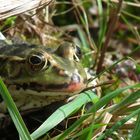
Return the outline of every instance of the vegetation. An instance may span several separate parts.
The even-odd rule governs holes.
[[[139,134],[140,126],[139,124],[140,120],[140,83],[139,85],[140,77],[139,51],[140,45],[140,31],[139,20],[140,22],[139,11],[140,3],[136,0],[95,0],[97,1],[89,0],[72,0],[70,1],[58,0],[51,3],[47,7],[31,12],[19,14],[18,16],[11,17],[4,19],[0,22],[0,29],[6,38],[10,39],[17,36],[26,41],[37,44],[48,45],[53,40],[56,44],[58,39],[62,39],[74,42],[78,46],[80,47],[82,54],[81,62],[86,69],[88,69],[90,77],[88,87],[78,96],[72,101],[56,110],[52,115],[43,122],[41,126],[34,131],[29,133],[11,97],[2,81],[0,81],[0,91],[3,98],[6,103],[9,113],[18,131],[21,140],[40,139],[44,140],[49,139],[55,139],[60,140],[69,139],[74,140],[78,139],[83,140],[102,140],[106,139],[119,140],[136,140],[140,139],[140,132]],[[60,131],[54,129],[63,119],[64,121],[66,117],[68,122],[73,118],[75,118],[74,122],[69,124],[67,128],[67,121],[64,129]],[[75,112],[78,112],[75,116]]]

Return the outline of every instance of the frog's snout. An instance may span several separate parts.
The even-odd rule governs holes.
[[[60,70],[59,73],[60,76],[64,76],[65,78],[65,76],[70,78],[71,83],[80,83],[81,81],[81,76],[77,73],[69,73],[69,72],[64,70]]]
[[[83,79],[78,73],[73,73],[71,77],[71,81],[68,85],[67,90],[68,91],[72,93],[77,93],[83,90],[85,86]]]

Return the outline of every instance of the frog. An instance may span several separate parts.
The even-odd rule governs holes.
[[[2,79],[6,85],[19,111],[24,111],[41,108],[51,104],[57,101],[63,100],[81,92],[86,87],[87,83],[87,76],[85,71],[83,67],[77,54],[77,48],[75,44],[71,42],[67,41],[62,41],[54,46],[48,45],[44,45],[46,46],[31,44],[26,42],[18,43],[8,43],[4,41],[0,41],[0,75]],[[4,113],[7,112],[6,105],[2,99],[0,102],[0,112]]]

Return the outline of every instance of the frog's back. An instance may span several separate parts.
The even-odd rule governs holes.
[[[19,44],[8,44],[4,41],[0,41],[0,55],[7,56],[21,56],[21,57],[28,53],[30,49],[31,50],[35,48],[39,48],[38,47],[37,45],[31,45],[27,43],[23,42]]]
[[[55,51],[59,46],[60,44],[59,43],[56,45],[51,44],[50,46],[50,44],[46,46],[37,45],[33,44],[30,44],[26,42],[22,42],[18,43],[9,44],[4,41],[0,40],[0,56],[14,56],[25,57],[28,53],[34,49],[35,50],[39,48],[40,48],[46,51],[47,52],[51,52],[49,53],[55,52]]]

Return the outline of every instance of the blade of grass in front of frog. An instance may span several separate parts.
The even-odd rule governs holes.
[[[131,140],[139,140],[140,138],[140,112],[137,117],[137,119],[135,123],[135,127],[132,134]]]
[[[139,90],[135,92],[133,92],[122,100],[122,101],[115,105],[115,106],[108,111],[113,114],[114,114],[118,112],[121,113],[122,109],[124,114],[125,112],[123,108],[125,108],[126,110],[127,106],[128,106],[134,103],[136,103],[136,99],[137,101],[140,97],[140,90]]]
[[[75,134],[75,135],[70,138],[71,139],[76,139],[77,137],[77,140],[80,136],[85,135],[86,135],[86,139],[87,137],[88,132],[90,132],[92,126],[93,131],[94,130],[106,125],[107,124],[92,124],[90,125],[89,126],[89,127],[84,128],[79,132]],[[81,137],[80,139],[82,139]]]
[[[138,108],[134,108],[130,110],[128,107],[128,109],[126,108],[130,105],[134,105],[132,104],[137,102],[135,101],[138,100],[140,97],[140,90],[139,90],[135,92],[133,92],[129,95],[124,98],[124,99],[114,106],[109,109],[108,112],[112,114],[113,115],[118,116],[125,116],[137,110],[138,109],[140,108],[136,107]],[[118,114],[119,112],[119,115]]]
[[[126,117],[125,117],[119,121],[116,122],[111,128],[106,131],[104,132],[106,133],[104,133],[97,138],[96,140],[102,140],[111,135],[112,133],[113,132],[117,130],[129,120],[133,117],[140,113],[140,108],[138,109],[137,110],[132,112],[131,114]],[[137,139],[130,139],[133,140],[139,140]]]
[[[26,127],[20,114],[10,94],[7,88],[3,82],[1,78],[0,79],[0,93],[7,107],[11,117],[17,129],[17,132],[18,130],[20,136],[22,140],[32,140],[32,139],[30,135],[27,128]]]
[[[105,105],[107,104],[114,98],[120,94],[124,91],[132,88],[139,88],[140,86],[140,84],[136,84],[136,85],[129,86],[122,88],[116,90],[109,93],[107,93],[107,95],[102,98],[96,103],[95,103],[88,113],[86,114],[88,115],[84,115],[74,123],[66,130],[64,132],[58,139],[58,140],[62,140],[64,139],[73,131],[79,126],[81,125],[83,121],[89,117],[89,115],[87,114],[96,113],[96,111],[97,111]]]
[[[107,125],[105,124],[93,124],[95,125],[92,124],[90,125],[88,125],[90,126],[82,129],[82,130],[76,133],[72,136],[70,138],[71,140],[79,139],[83,140],[86,138],[82,138],[82,135],[85,135],[87,138],[87,133],[89,132],[91,128],[90,127],[93,127],[93,129],[97,129],[101,127]],[[50,139],[52,140],[58,140],[58,138],[59,138],[61,134],[60,134],[52,138]],[[68,138],[68,139],[69,139],[69,138]]]
[[[33,137],[31,138],[36,139],[38,138],[47,132],[51,129],[53,128],[63,120],[66,118],[72,113],[76,110],[77,110],[81,107],[88,102],[91,102],[96,103],[98,100],[98,98],[96,94],[91,91],[89,91],[79,94],[79,96],[71,102],[61,107],[54,112],[40,127],[30,135]]]

